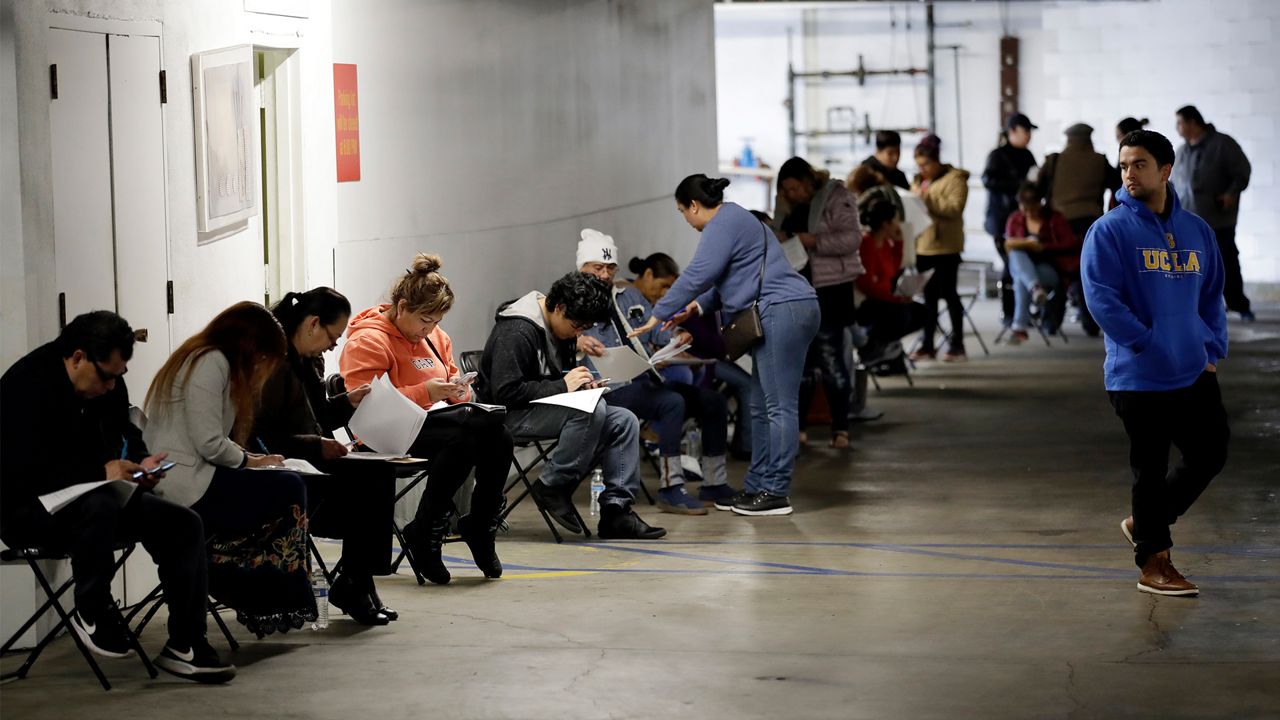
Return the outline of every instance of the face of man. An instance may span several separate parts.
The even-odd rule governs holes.
[[[594,325],[589,323],[582,324],[566,318],[564,305],[560,305],[547,314],[548,322],[552,334],[559,340],[565,340],[577,338]]]
[[[618,265],[615,263],[591,262],[583,264],[580,268],[580,271],[587,274],[592,275],[599,279],[612,283],[618,271]]]
[[[1017,148],[1024,148],[1028,146],[1031,139],[1032,134],[1030,129],[1021,126],[1017,126],[1008,130],[1009,144]]]
[[[815,193],[815,189],[810,182],[794,178],[787,178],[780,183],[779,188],[780,194],[789,204],[794,206],[807,203],[811,201]]]
[[[1180,115],[1176,115],[1176,131],[1178,135],[1188,142],[1198,139],[1201,134],[1201,128],[1196,122],[1185,119]]]
[[[1159,166],[1153,155],[1146,148],[1135,146],[1125,146],[1120,148],[1119,159],[1119,167],[1125,189],[1134,198],[1145,202],[1163,189],[1171,173],[1172,165]]]
[[[91,399],[102,396],[114,389],[119,379],[127,373],[127,361],[123,360],[118,350],[113,352],[107,360],[101,361],[92,360],[83,350],[76,350],[70,357],[64,359],[64,365],[77,395],[85,399]]]
[[[874,155],[882,164],[889,168],[896,168],[900,162],[901,148],[897,146],[878,149]]]

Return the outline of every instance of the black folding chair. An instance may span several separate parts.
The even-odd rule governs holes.
[[[509,482],[504,489],[505,498],[519,485],[523,485],[523,489],[515,499],[509,502],[500,514],[500,519],[505,522],[513,510],[527,497],[531,497],[532,481],[528,475],[552,453],[558,444],[558,437],[523,437],[517,436],[512,438],[517,449],[533,449],[536,453],[534,459],[526,463],[521,462],[518,456],[513,457],[513,465],[517,476]],[[483,351],[463,351],[459,357],[460,368],[465,372],[478,372]],[[547,510],[538,502],[535,495],[533,501],[557,543],[563,543],[563,538]],[[574,510],[575,518],[583,530],[584,537],[588,539],[593,536],[575,506]]]
[[[1060,297],[1059,291],[1065,291],[1062,287],[1048,293],[1046,301],[1042,307],[1034,308],[1030,315],[1030,323],[1042,338],[1046,346],[1051,346],[1050,334],[1045,327],[1045,314]],[[1003,326],[993,341],[996,345],[1001,343],[1004,337],[1012,331],[1011,326]],[[1069,344],[1069,340],[1063,329],[1064,321],[1058,327],[1053,334],[1059,335],[1064,344]]]
[[[110,690],[111,686],[94,656],[75,630],[70,627],[70,614],[61,606],[60,599],[74,585],[74,578],[69,578],[55,590],[39,565],[40,561],[69,559],[69,554],[38,547],[7,549],[0,553],[0,560],[7,564],[27,563],[46,597],[46,601],[34,613],[0,648],[0,655],[9,653],[14,644],[50,609],[54,610],[60,620],[37,643],[18,670],[0,675],[0,681],[25,678],[40,655],[63,628],[67,628],[76,646],[105,690]],[[130,631],[126,622],[122,622],[122,630],[128,643],[137,655],[151,678],[156,678],[158,673],[138,641],[136,634]],[[133,542],[116,548],[122,554],[113,567],[117,573],[136,547]]]
[[[135,604],[125,616],[125,624],[132,623],[135,617],[142,613],[142,618],[132,632],[139,637],[158,611],[164,600],[162,586],[158,584],[143,600]],[[239,644],[232,635],[228,627],[220,616],[220,611],[231,609],[209,598],[207,609],[233,652],[239,649]],[[260,640],[264,635],[258,634]]]

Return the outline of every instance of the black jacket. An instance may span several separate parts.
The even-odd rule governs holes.
[[[286,361],[279,366],[264,385],[259,406],[255,415],[253,434],[273,453],[304,459],[314,464],[321,462],[321,438],[332,437],[332,430],[343,427],[354,413],[354,409],[345,398],[329,399],[322,376],[324,363],[320,358],[302,358],[291,347]]]
[[[76,394],[56,344],[48,342],[17,361],[0,378],[0,533],[48,522],[49,517],[37,497],[76,484],[106,479],[105,465],[109,460],[126,458],[137,463],[149,455],[140,431],[129,419],[130,400],[124,378],[118,379],[112,392],[87,401]]]
[[[874,154],[865,159],[861,164],[872,168],[879,172],[892,184],[903,189],[910,189],[910,185],[907,177],[903,171],[897,168],[890,168],[878,160]]]
[[[528,305],[529,295],[500,306],[495,317],[495,325],[486,343],[480,363],[477,392],[485,402],[504,405],[511,409],[523,408],[534,400],[565,392],[564,371],[575,366],[576,344],[574,340],[554,341],[532,312],[520,312],[519,307]]]
[[[1030,150],[1006,144],[995,149],[988,156],[982,177],[983,185],[988,191],[988,201],[984,229],[994,237],[1003,237],[1005,227],[1008,217],[1017,207],[1017,193],[1020,185],[1029,178],[1030,170],[1038,165]]]

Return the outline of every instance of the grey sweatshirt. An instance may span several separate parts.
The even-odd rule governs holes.
[[[1236,226],[1238,218],[1239,196],[1248,186],[1251,173],[1251,165],[1237,142],[1230,136],[1216,131],[1214,125],[1210,124],[1197,144],[1183,143],[1177,150],[1172,180],[1182,206],[1202,218],[1214,229],[1227,229]],[[1223,207],[1220,198],[1224,193],[1234,196],[1237,202],[1230,208]]]

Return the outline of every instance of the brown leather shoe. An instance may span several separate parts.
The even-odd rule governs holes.
[[[1122,521],[1121,526],[1121,530],[1131,547],[1137,547],[1133,536],[1134,524],[1134,520],[1131,515]]]
[[[1141,571],[1140,579],[1136,586],[1140,591],[1154,594],[1170,596],[1193,596],[1198,594],[1198,587],[1187,580],[1172,565],[1168,550],[1149,556]]]

